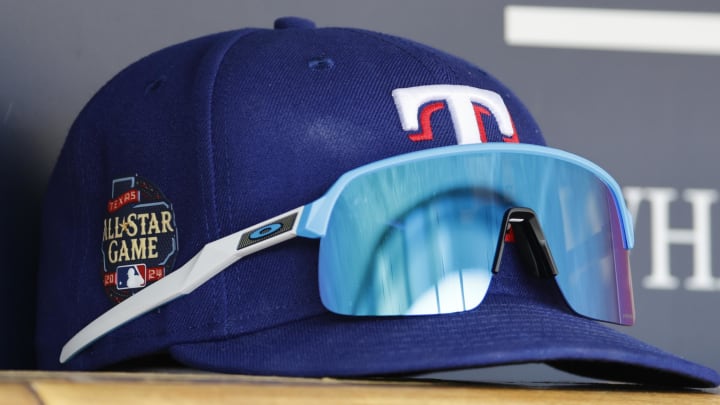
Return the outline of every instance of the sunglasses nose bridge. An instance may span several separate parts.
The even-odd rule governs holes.
[[[494,274],[499,273],[504,247],[507,242],[506,233],[512,232],[513,240],[521,257],[522,262],[531,273],[541,278],[552,278],[558,274],[551,252],[536,214],[532,209],[523,207],[515,207],[507,210],[504,215],[492,270]]]

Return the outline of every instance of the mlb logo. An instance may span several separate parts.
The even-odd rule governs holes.
[[[135,264],[131,265],[118,266],[116,270],[116,285],[118,290],[122,290],[140,288],[144,287],[146,285],[147,275],[147,266],[144,264]]]

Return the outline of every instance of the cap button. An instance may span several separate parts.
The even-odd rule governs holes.
[[[292,28],[299,29],[312,29],[316,27],[315,23],[311,20],[298,17],[282,17],[275,20],[274,25],[274,29],[288,29]]]

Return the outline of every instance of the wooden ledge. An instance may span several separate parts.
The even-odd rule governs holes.
[[[0,405],[9,404],[17,405],[32,404],[52,405],[69,404],[131,404],[148,403],[161,405],[246,403],[255,404],[366,404],[370,403],[393,404],[414,404],[423,403],[446,404],[497,404],[520,403],[541,404],[548,403],[559,404],[580,403],[589,404],[630,403],[661,405],[681,403],[706,404],[720,404],[720,390],[654,391],[642,387],[620,384],[494,384],[415,380],[361,380],[264,377],[207,373],[144,373],[0,371]]]

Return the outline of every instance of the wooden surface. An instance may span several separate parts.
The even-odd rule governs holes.
[[[556,404],[606,404],[610,403],[657,404],[720,404],[720,393],[717,389],[680,391],[650,390],[621,384],[561,385],[534,384],[530,385],[463,383],[428,381],[311,379],[240,376],[216,374],[129,373],[60,373],[0,371],[0,404],[22,405],[27,404],[139,404],[143,403],[180,405],[185,404],[310,404],[314,405],[335,404],[475,404],[549,403]]]

